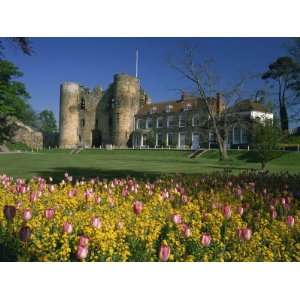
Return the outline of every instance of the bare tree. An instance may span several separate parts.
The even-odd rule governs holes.
[[[170,56],[168,60],[170,66],[178,72],[191,83],[198,97],[204,102],[209,118],[208,124],[213,130],[216,136],[219,152],[219,156],[220,160],[228,160],[228,136],[230,129],[239,124],[246,121],[239,114],[235,112],[232,106],[242,99],[242,88],[248,76],[242,77],[230,90],[222,91],[217,88],[217,77],[211,68],[212,60],[201,60],[197,58],[196,48],[191,46],[183,45],[183,57],[182,61],[174,63]],[[219,102],[216,96],[221,94],[221,101]]]

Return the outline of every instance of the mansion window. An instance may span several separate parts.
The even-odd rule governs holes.
[[[176,125],[175,117],[173,116],[169,116],[167,120],[167,127],[169,128],[177,126]]]
[[[173,146],[177,145],[175,143],[175,133],[167,133],[167,145],[169,146]]]
[[[151,109],[150,113],[152,114],[157,112],[157,107],[155,106],[154,105]]]
[[[192,121],[192,126],[199,126],[200,124],[200,118],[199,114],[197,114],[193,116]]]
[[[157,119],[157,126],[155,127],[159,128],[162,128],[163,126],[163,119],[164,118],[160,117],[158,118]]]
[[[150,118],[149,117],[146,121],[146,128],[148,129],[152,128],[153,122],[152,124],[152,119]]]
[[[172,110],[173,106],[171,105],[167,105],[165,109],[165,112],[170,113]]]
[[[217,143],[216,135],[215,132],[211,131],[209,133],[209,143]]]
[[[186,125],[186,120],[185,116],[181,115],[179,117],[179,127],[185,127]]]
[[[143,120],[142,119],[138,119],[136,122],[136,129],[143,129]]]
[[[187,111],[191,110],[192,106],[191,103],[188,103],[184,106],[183,111]]]
[[[162,146],[163,144],[163,134],[161,133],[157,133],[156,141],[156,145],[158,146]]]

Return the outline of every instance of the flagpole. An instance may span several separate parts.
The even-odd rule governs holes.
[[[136,78],[138,78],[138,49],[136,49]]]

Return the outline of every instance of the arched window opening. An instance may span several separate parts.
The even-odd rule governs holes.
[[[83,98],[81,98],[81,101],[80,106],[81,110],[85,110],[85,99]]]

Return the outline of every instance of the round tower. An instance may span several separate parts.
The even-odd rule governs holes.
[[[59,148],[72,148],[76,147],[79,143],[78,129],[79,123],[79,103],[80,89],[79,84],[71,82],[67,82],[60,85],[60,108],[59,131]]]
[[[130,76],[125,74],[118,74],[114,76],[114,81],[113,104],[112,102],[113,110],[113,125],[113,145],[121,147],[126,147],[130,138],[131,134],[134,129],[134,116],[137,112],[139,108],[140,96],[140,85],[139,80],[135,77]]]

